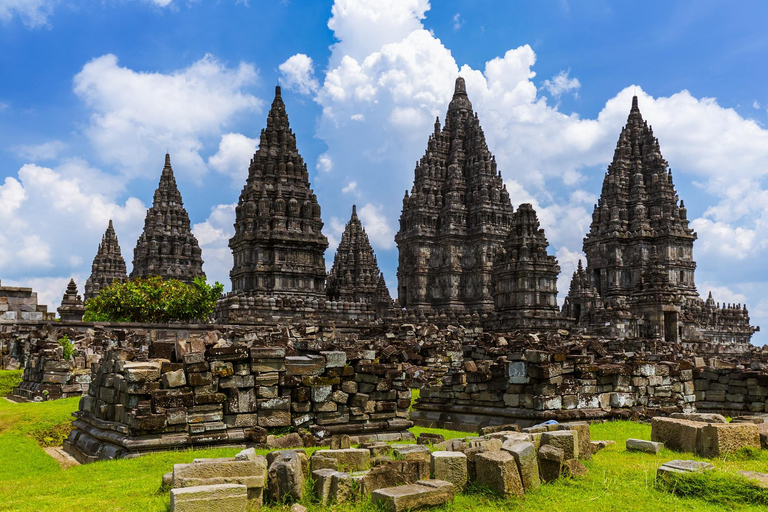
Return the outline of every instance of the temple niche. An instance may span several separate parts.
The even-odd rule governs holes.
[[[494,308],[493,290],[491,286],[494,254],[502,245],[509,230],[513,209],[494,157],[489,150],[478,118],[467,95],[464,78],[458,77],[442,129],[438,118],[433,133],[429,136],[426,153],[416,165],[414,185],[404,198],[399,231],[395,238],[399,251],[398,278],[398,298],[400,306],[412,309],[420,308],[466,312],[491,312]]]
[[[383,276],[378,266],[376,258],[368,237],[357,215],[356,206],[353,205],[351,217],[345,228],[335,255],[334,262],[327,279],[327,295],[330,300],[344,300],[354,302],[362,302],[373,304],[380,313],[392,306],[392,301]]]
[[[694,276],[696,264],[693,258],[693,245],[697,234],[690,228],[684,203],[677,195],[668,164],[661,154],[659,142],[640,113],[637,97],[634,97],[626,125],[621,131],[612,162],[605,176],[599,202],[595,206],[589,233],[584,239],[583,248],[587,261],[586,269],[580,264],[573,277],[563,310],[565,316],[572,319],[581,327],[621,338],[655,338],[669,341],[704,342],[738,345],[748,343],[755,329],[750,324],[746,307],[731,305],[721,308],[713,300],[703,301],[697,292]]]
[[[85,285],[84,301],[85,301],[98,295],[101,289],[105,288],[116,282],[125,283],[128,279],[126,265],[122,255],[118,240],[114,229],[112,220],[110,218],[109,223],[100,243],[92,264],[92,272]]]
[[[154,194],[153,205],[148,209],[143,230],[134,249],[133,269],[130,274],[131,279],[150,276],[159,276],[165,279],[177,279],[190,285],[196,277],[205,278],[202,266],[201,250],[197,240],[191,231],[189,216],[183,205],[182,198],[177,186],[170,160],[170,156],[166,153],[165,162],[158,187]]]
[[[497,252],[493,268],[494,295],[496,316],[500,328],[523,329],[545,329],[564,325],[557,302],[557,280],[560,270],[555,257],[547,254],[548,242],[538,220],[536,213],[531,204],[523,203],[513,215],[511,229],[502,249]]]

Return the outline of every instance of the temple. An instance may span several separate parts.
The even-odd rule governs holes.
[[[494,254],[502,245],[509,231],[513,209],[494,157],[489,150],[478,118],[467,95],[464,78],[456,79],[454,95],[449,105],[442,130],[438,119],[433,133],[429,138],[426,152],[416,166],[414,184],[410,193],[405,193],[399,231],[395,238],[399,251],[398,282],[398,300],[401,307],[482,312],[493,311],[494,302],[491,284]]]
[[[693,249],[696,234],[689,226],[686,208],[675,191],[671,170],[661,153],[659,142],[640,113],[637,97],[634,97],[626,126],[622,129],[612,161],[605,176],[599,203],[595,206],[589,233],[584,239],[583,248],[587,261],[586,269],[580,264],[573,277],[563,310],[564,315],[588,330],[623,338],[652,338],[675,342],[682,341],[736,345],[748,343],[755,329],[750,324],[746,307],[729,305],[721,308],[710,298],[704,303],[695,287]]]
[[[101,289],[105,288],[116,282],[125,283],[128,278],[125,263],[113,225],[111,218],[103,236],[96,255],[92,264],[92,272],[85,285],[84,301],[85,301],[98,295]]]
[[[356,213],[356,206],[353,205],[351,217],[345,228],[335,255],[334,262],[327,279],[327,294],[330,300],[345,300],[355,302],[363,302],[374,304],[381,312],[392,306],[392,301],[382,273],[379,269],[374,251],[370,244],[369,239]]]
[[[557,304],[557,289],[556,284],[560,269],[554,256],[547,254],[548,242],[538,220],[536,213],[531,204],[523,203],[512,216],[512,226],[502,249],[497,252],[493,268],[494,296],[496,316],[500,323],[496,328],[527,328],[542,329],[566,325],[560,317],[560,310]]]
[[[202,266],[201,250],[197,240],[191,231],[189,216],[183,205],[182,198],[177,186],[170,160],[170,156],[166,154],[164,166],[158,187],[154,194],[153,205],[148,209],[143,231],[138,240],[134,251],[133,268],[130,275],[131,279],[149,276],[159,276],[166,279],[177,279],[190,285],[196,277],[205,278]]]
[[[77,286],[73,278],[71,279],[63,296],[61,304],[57,311],[62,322],[77,322],[82,321],[85,310],[84,302],[78,292]]]

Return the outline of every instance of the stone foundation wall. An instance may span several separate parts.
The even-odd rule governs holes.
[[[735,416],[752,413],[759,413],[768,412],[768,375],[763,369],[737,369],[727,364],[731,367],[720,368],[714,367],[696,368],[694,386],[695,384],[696,405],[699,412],[714,412],[729,416]],[[758,367],[763,365],[756,363]]]
[[[307,429],[320,437],[336,434],[357,434],[404,430],[413,425],[407,418],[411,397],[406,370],[395,354],[385,354],[362,348],[348,348],[344,350],[298,350],[289,343],[267,346],[239,344],[205,347],[204,351],[184,353],[178,362],[165,359],[141,359],[136,351],[111,349],[93,371],[93,382],[81,400],[72,432],[64,448],[81,461],[111,459],[149,451],[221,444],[261,443],[272,428]]]

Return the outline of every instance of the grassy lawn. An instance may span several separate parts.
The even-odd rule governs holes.
[[[23,370],[0,370],[0,397],[4,397],[11,393],[12,389],[20,383],[22,379]]]
[[[169,494],[159,489],[162,474],[172,470],[173,464],[191,462],[194,458],[232,456],[238,449],[213,449],[152,454],[135,459],[104,462],[62,470],[54,460],[47,456],[30,435],[37,430],[50,427],[68,419],[69,413],[77,408],[78,398],[41,403],[14,404],[0,399],[0,510],[29,511],[166,511],[169,504]],[[454,505],[436,510],[491,512],[496,510],[579,511],[638,510],[642,511],[679,510],[697,511],[764,510],[759,507],[732,503],[713,504],[701,499],[677,497],[654,488],[655,470],[662,462],[678,458],[689,459],[696,457],[665,450],[658,455],[630,453],[622,449],[628,437],[650,439],[650,426],[629,421],[592,425],[592,439],[613,439],[618,445],[604,450],[585,463],[591,473],[580,480],[561,480],[528,494],[525,499],[501,500],[480,492],[457,495]],[[768,453],[759,453],[748,460],[718,459],[712,461],[718,469],[733,471],[740,469],[768,472]],[[307,499],[304,504],[311,510],[374,511],[370,503],[321,507]],[[463,437],[467,434],[443,430],[414,428],[414,433],[426,431],[438,432],[450,437]],[[288,510],[288,506],[264,508],[270,510]]]

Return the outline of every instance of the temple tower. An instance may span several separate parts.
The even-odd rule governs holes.
[[[122,283],[128,280],[125,261],[122,256],[118,240],[114,229],[112,220],[111,219],[99,245],[97,253],[92,264],[92,272],[85,285],[85,290],[84,299],[85,301],[98,295],[101,289],[108,287],[116,281]]]
[[[139,238],[134,251],[133,267],[130,279],[156,275],[166,279],[177,279],[188,284],[193,282],[195,277],[206,278],[202,268],[201,248],[191,231],[189,216],[183,205],[182,198],[177,186],[171,165],[170,156],[166,154],[165,161],[158,187],[154,193],[153,204],[148,210],[145,220],[144,229]]]
[[[73,278],[71,279],[63,296],[61,304],[59,308],[57,308],[61,321],[66,322],[72,321],[77,322],[82,321],[85,310],[84,304],[82,299],[78,292],[77,286]]]
[[[556,284],[560,269],[554,256],[547,254],[548,243],[543,230],[539,226],[537,215],[531,204],[523,203],[513,215],[511,230],[504,244],[504,248],[497,253],[493,268],[495,308],[499,318],[507,328],[546,328],[555,324],[560,313],[557,303],[557,289]]]
[[[416,165],[413,189],[405,193],[399,231],[395,239],[399,248],[398,295],[400,305],[409,308],[453,309],[459,311],[493,311],[493,298],[491,284],[494,253],[502,246],[509,229],[513,209],[494,157],[488,149],[480,123],[466,92],[464,78],[458,77],[442,129],[438,118],[435,123],[434,133],[429,136],[426,153]]]
[[[229,243],[234,259],[234,266],[230,273],[233,293],[266,296],[290,296],[300,298],[324,298],[326,273],[324,255],[328,242],[322,231],[321,209],[310,186],[307,167],[297,149],[295,134],[291,131],[279,85],[267,119],[266,128],[261,131],[259,147],[251,161],[247,180],[236,207],[235,233]]]
[[[391,305],[391,298],[377,263],[376,257],[367,235],[356,213],[356,206],[353,205],[351,217],[344,230],[334,258],[334,262],[327,279],[327,294],[329,299],[373,304],[381,302],[383,307]]]

